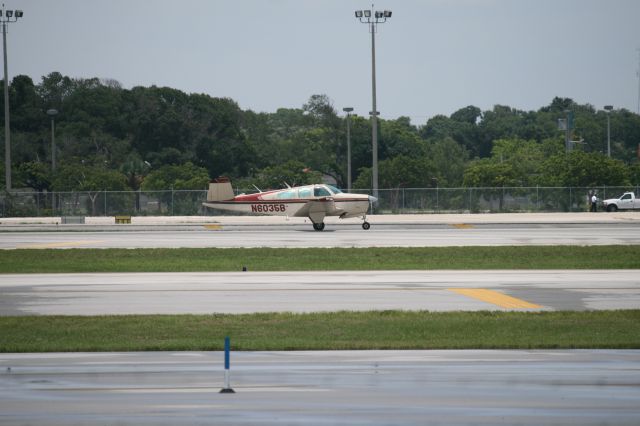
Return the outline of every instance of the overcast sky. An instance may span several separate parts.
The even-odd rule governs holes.
[[[350,0],[107,0],[5,0],[6,9],[22,9],[25,17],[8,27],[9,79],[18,74],[28,74],[37,84],[43,76],[55,70],[71,77],[116,79],[126,88],[155,85],[234,99],[242,109],[271,112],[281,107],[300,108],[312,94],[327,94],[340,114],[344,106],[352,106],[360,116],[371,110],[371,40],[367,26],[356,21],[354,10],[372,7],[370,2]],[[470,104],[485,110],[499,104],[532,111],[549,104],[556,95],[599,107],[608,104],[638,112],[638,49],[640,45],[640,0],[389,0],[376,3],[375,10],[392,9],[392,19],[377,28],[376,41],[378,110],[385,119],[409,116],[414,124],[424,124],[430,116],[451,113]]]

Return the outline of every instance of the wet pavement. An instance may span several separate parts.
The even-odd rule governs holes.
[[[509,424],[532,425],[563,424],[588,425],[637,425],[640,417],[640,351],[629,350],[524,351],[346,351],[324,352],[231,352],[231,385],[236,394],[219,394],[223,381],[223,354],[219,352],[46,354],[0,354],[0,424],[77,425],[128,424],[311,424],[385,425],[390,424]]]

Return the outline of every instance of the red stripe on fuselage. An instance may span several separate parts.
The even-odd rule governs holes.
[[[335,198],[331,199],[327,197],[321,198],[287,199],[282,199],[266,200],[251,198],[243,198],[249,196],[236,196],[233,200],[221,201],[209,202],[212,203],[226,204],[241,203],[250,203],[273,204],[279,204],[286,203],[284,204],[295,203],[306,203],[310,201],[317,201],[324,202],[333,201],[337,203],[346,202],[356,202],[369,201],[361,198]]]
[[[251,194],[245,194],[234,197],[233,201],[261,201],[263,195],[270,194],[274,193],[279,191],[268,191],[266,192],[257,193]]]

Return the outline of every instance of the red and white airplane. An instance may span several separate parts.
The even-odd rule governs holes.
[[[217,178],[210,183],[206,201],[203,205],[210,208],[237,212],[295,217],[307,217],[311,220],[316,231],[322,231],[325,226],[323,221],[326,216],[337,216],[342,219],[346,218],[361,217],[364,221],[361,228],[368,230],[371,226],[365,219],[371,203],[376,202],[376,198],[365,194],[345,193],[331,185],[321,184],[308,185],[255,193],[251,194],[242,194],[235,196],[229,178]]]

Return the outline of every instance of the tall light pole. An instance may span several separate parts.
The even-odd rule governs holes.
[[[55,133],[55,117],[59,112],[55,109],[48,109],[47,113],[51,118],[51,156],[52,172],[55,172],[56,168],[56,156]]]
[[[347,130],[347,192],[351,191],[352,178],[351,165],[351,151],[350,128],[350,121],[351,113],[354,109],[351,107],[346,107],[342,110],[348,114],[346,114]]]
[[[606,111],[607,115],[607,157],[611,157],[610,135],[610,113],[613,108],[613,106],[609,105],[603,106]]]
[[[388,10],[383,11],[363,10],[355,11],[355,16],[360,22],[368,25],[371,36],[372,62],[372,109],[371,113],[372,133],[372,178],[373,196],[379,199],[378,192],[378,158],[377,135],[377,117],[379,113],[376,108],[376,85],[375,62],[375,33],[377,29],[377,24],[385,23],[392,15],[392,12]]]
[[[2,24],[4,58],[4,98],[5,120],[5,178],[6,190],[10,191],[12,186],[11,177],[11,161],[10,138],[10,123],[9,104],[8,81],[7,51],[6,36],[8,24],[16,21],[23,16],[23,12],[20,10],[15,10],[15,14],[13,10],[4,10],[4,3],[0,12],[0,21]]]

